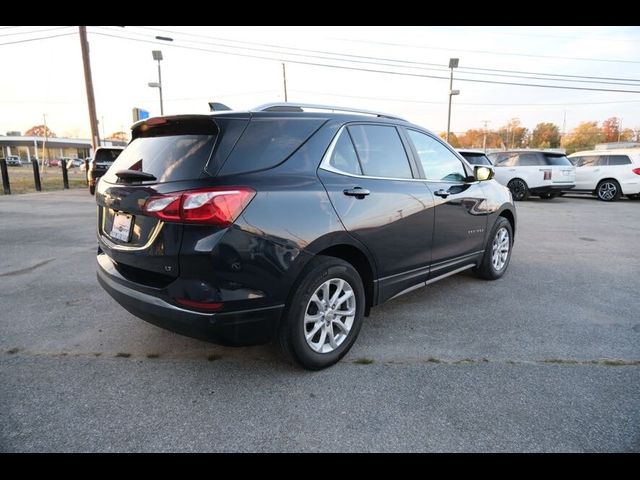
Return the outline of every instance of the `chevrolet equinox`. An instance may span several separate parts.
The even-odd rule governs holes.
[[[470,268],[484,279],[500,279],[509,264],[516,224],[516,211],[509,190],[494,181],[491,167],[472,166],[433,133],[399,118],[375,112],[290,103],[265,105],[251,111],[157,117],[139,122],[132,127],[132,140],[97,185],[98,280],[107,292],[127,310],[142,319],[172,331],[226,345],[250,345],[276,340],[288,356],[307,369],[320,369],[334,364],[350,350],[371,308],[399,295]]]

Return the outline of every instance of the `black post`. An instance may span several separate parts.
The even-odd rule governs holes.
[[[67,166],[67,162],[66,158],[61,160],[61,165],[63,177],[63,185],[64,189],[69,189],[69,184]]]
[[[85,170],[85,180],[87,186],[89,183],[88,179],[89,165],[89,160],[87,159],[84,160]]]
[[[41,183],[40,179],[38,162],[35,158],[30,161],[32,162],[34,178],[35,187],[37,191],[42,191]]]
[[[7,167],[6,160],[7,159],[0,159],[0,169],[2,178],[3,188],[4,194],[9,195],[11,194],[10,185]]]

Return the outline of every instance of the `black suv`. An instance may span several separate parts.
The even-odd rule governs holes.
[[[97,185],[98,223],[98,281],[126,310],[149,322],[180,333],[229,345],[249,345],[276,339],[287,354],[308,369],[319,369],[337,362],[352,346],[370,308],[401,294],[470,268],[486,279],[500,278],[508,267],[517,217],[509,190],[492,180],[491,168],[470,165],[449,146],[427,130],[396,117],[362,111],[306,105],[270,104],[251,111],[160,117],[134,124],[131,142]]]

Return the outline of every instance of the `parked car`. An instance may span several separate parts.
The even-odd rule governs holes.
[[[89,169],[87,173],[87,179],[91,196],[95,193],[95,187],[99,178],[102,177],[124,149],[124,147],[98,147],[92,159],[90,159],[89,165]]]
[[[530,195],[536,195],[543,199],[555,198],[575,186],[575,168],[563,153],[559,153],[541,150],[514,150],[510,151],[493,152],[487,155],[493,163],[495,168],[495,176],[496,180],[509,188],[515,200],[523,201],[528,199]]]
[[[22,167],[22,162],[19,156],[15,155],[10,155],[6,157],[6,164],[9,166],[13,166]]]
[[[487,156],[485,152],[481,150],[463,149],[457,149],[458,153],[459,153],[472,165],[479,165],[492,166],[493,164]]]
[[[305,105],[271,104],[246,112],[222,112],[153,118],[134,124],[131,142],[97,184],[98,281],[125,309],[146,321],[183,334],[231,345],[257,344],[276,338],[285,353],[307,369],[321,369],[336,362],[349,350],[371,308],[397,296],[470,268],[484,279],[502,278],[508,266],[516,227],[516,211],[508,189],[493,180],[491,168],[470,165],[435,134],[399,118],[377,113]]]
[[[633,149],[599,150],[577,152],[570,155],[569,160],[576,166],[576,180],[575,191],[591,193],[604,201],[614,201],[625,195],[630,198],[640,198],[640,148]]]
[[[60,159],[58,159],[52,158],[54,159],[50,159],[47,161],[47,165],[51,167],[60,167],[61,165]]]

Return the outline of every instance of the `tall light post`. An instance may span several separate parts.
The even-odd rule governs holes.
[[[163,108],[162,82],[161,77],[161,62],[163,59],[162,52],[159,50],[152,50],[153,60],[157,60],[158,64],[158,82],[149,82],[148,85],[150,87],[159,89],[160,109],[161,115],[164,115]]]
[[[446,139],[449,143],[450,133],[451,108],[452,96],[459,95],[460,91],[452,89],[453,75],[453,69],[458,67],[459,62],[459,58],[450,58],[449,63],[449,68],[451,69],[450,78],[449,94],[448,109],[447,134]]]

